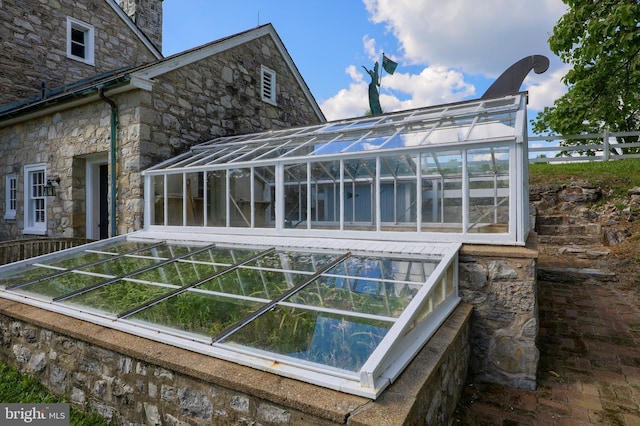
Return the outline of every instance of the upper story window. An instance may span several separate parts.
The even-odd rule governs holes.
[[[266,102],[271,104],[276,105],[276,72],[264,66],[261,66],[261,96],[262,100]]]
[[[24,226],[23,233],[28,234],[46,234],[46,198],[44,189],[46,182],[45,169],[46,165],[42,164],[25,166],[24,171],[24,180],[25,184],[24,193]]]
[[[6,176],[5,183],[5,213],[4,218],[8,220],[12,220],[16,218],[17,202],[17,177],[14,173]]]
[[[91,65],[94,65],[94,30],[93,26],[69,17],[67,17],[67,57],[84,62]]]

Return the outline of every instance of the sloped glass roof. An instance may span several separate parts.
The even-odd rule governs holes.
[[[98,242],[0,268],[0,293],[3,297],[29,303],[129,332],[263,369],[267,363],[276,373],[373,398],[399,374],[398,364],[406,364],[416,351],[415,340],[424,339],[425,328],[434,332],[450,309],[458,303],[454,261],[458,245],[411,246],[367,244],[369,250],[331,248],[331,242],[316,243],[316,247],[296,247],[294,243],[275,239],[257,244],[236,238],[234,242],[213,242],[192,236],[191,241],[163,239],[145,232]],[[388,348],[403,348],[402,353],[391,356]]]
[[[329,123],[312,126],[221,138],[193,147],[190,152],[148,169],[147,173],[208,166],[250,163],[255,165],[262,161],[329,156],[340,154],[359,154],[365,152],[422,147],[442,144],[453,145],[463,143],[522,139],[523,105],[527,97],[518,95],[494,100],[481,100],[449,105]]]
[[[317,236],[425,241],[456,241],[465,243],[524,244],[529,230],[527,190],[522,191],[527,181],[525,164],[526,154],[526,93],[497,99],[472,101],[282,130],[220,138],[192,147],[190,151],[144,171],[147,204],[145,222],[152,227],[200,227],[206,232],[294,235],[305,236],[312,232]]]

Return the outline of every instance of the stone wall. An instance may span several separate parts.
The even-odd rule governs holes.
[[[162,36],[163,14],[162,0],[119,0],[120,6],[136,25],[151,41],[157,49],[162,50]]]
[[[271,37],[264,36],[189,65],[166,73],[156,78],[158,82],[154,85],[150,102],[141,103],[141,167],[145,167],[183,152],[192,145],[222,136],[246,134],[267,130],[318,124],[320,119],[278,50]],[[276,72],[276,105],[272,105],[261,100],[260,86],[261,82],[261,64]]]
[[[531,235],[527,247],[512,247],[464,245],[461,251],[459,263],[459,283],[460,295],[465,302],[474,306],[471,330],[471,346],[470,373],[480,380],[525,389],[535,389],[539,354],[536,342],[539,327],[537,297],[536,265],[538,253],[535,242],[536,236]]]
[[[140,172],[150,166],[184,151],[193,145],[223,135],[229,135],[318,123],[320,119],[280,55],[271,37],[264,37],[233,49],[158,76],[152,91],[135,90],[110,96],[118,106],[117,201],[117,231],[120,236],[143,228],[143,185]],[[24,177],[21,170],[25,164],[47,163],[47,175],[62,178],[57,197],[47,197],[48,235],[56,237],[86,237],[86,182],[85,164],[87,157],[101,152],[107,159],[110,148],[110,107],[97,97],[93,102],[10,126],[0,127],[0,178],[12,172],[18,175],[18,206],[16,220],[4,220],[0,214],[0,239],[17,238],[24,227],[22,220]],[[265,65],[277,72],[277,106],[260,100],[260,65]],[[0,212],[4,212],[5,186],[3,180],[0,184]]]
[[[8,300],[0,299],[0,359],[37,378],[54,393],[64,395],[78,407],[95,411],[115,424],[180,425],[247,424],[299,426],[340,424],[359,425],[447,424],[455,408],[464,383],[469,351],[469,321],[472,307],[463,303],[456,309],[399,378],[374,401],[274,375],[155,342]]]
[[[47,197],[47,225],[49,236],[62,237],[85,237],[85,196],[86,180],[83,156],[92,154],[108,152],[110,143],[109,108],[102,100],[93,103],[49,115],[23,123],[0,128],[0,176],[15,172],[17,176],[17,213],[15,221],[0,219],[0,239],[14,239],[21,235],[21,231],[24,227],[24,181],[23,166],[43,163],[47,165],[47,176],[59,176],[61,180],[56,197]],[[0,210],[5,211],[5,189],[3,181],[0,193]],[[135,112],[123,109],[123,115],[131,115]]]
[[[51,0],[28,1],[22,0],[1,0],[0,5],[0,39],[2,43],[0,54],[0,105],[4,105],[23,99],[40,95],[41,83],[44,81],[48,90],[126,66],[134,66],[156,60],[156,58],[108,4],[103,0],[68,1]],[[93,66],[67,57],[66,49],[67,37],[67,16],[74,18],[93,26],[95,31],[95,65]]]

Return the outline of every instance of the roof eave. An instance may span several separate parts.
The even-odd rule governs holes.
[[[87,87],[78,90],[47,98],[10,110],[0,114],[0,128],[72,108],[82,105],[94,102],[99,99],[98,93],[100,89],[109,90],[109,94],[113,95],[137,89],[148,90],[150,85],[139,79],[132,79],[128,74],[108,81],[97,83]]]

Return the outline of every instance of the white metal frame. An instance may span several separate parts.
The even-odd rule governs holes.
[[[204,173],[209,170],[225,170],[271,166],[276,168],[274,211],[275,226],[256,226],[254,208],[248,226],[234,227],[227,221],[226,226],[213,228],[203,227],[202,232],[351,238],[349,239],[367,239],[423,241],[452,241],[509,245],[525,245],[529,229],[526,172],[526,95],[519,95],[491,101],[475,101],[448,106],[352,120],[309,127],[220,139],[194,147],[191,152],[167,161],[144,172],[146,187],[150,187],[153,176],[186,173]],[[430,231],[423,225],[421,164],[410,178],[416,182],[416,232],[401,231],[382,223],[379,192],[383,180],[379,163],[384,158],[407,156],[418,159],[452,151],[460,152],[462,192],[462,219],[459,224],[460,230],[452,232]],[[373,175],[363,179],[371,184],[371,222],[365,231],[354,229],[367,223],[353,223],[345,215],[345,202],[339,202],[339,216],[332,229],[318,229],[328,226],[329,222],[314,223],[310,215],[313,192],[310,169],[315,163],[336,162],[340,164],[339,200],[345,200],[346,183],[355,184],[360,178],[349,178],[345,163],[371,161]],[[481,190],[469,188],[469,174],[467,168],[467,151],[496,146],[507,148],[509,153],[509,189],[498,190],[508,193],[509,225],[504,232],[481,232],[473,227],[469,217],[470,197],[481,194]],[[285,226],[284,191],[287,177],[283,168],[293,165],[307,166],[306,201],[300,206],[307,212],[306,225],[295,228]],[[404,146],[393,147],[395,137],[412,138],[405,132],[414,127],[427,130],[417,139]],[[147,228],[158,231],[168,223],[154,224],[148,207],[145,211]],[[501,120],[505,114],[510,121],[506,124],[490,122],[481,117],[495,113]],[[379,145],[359,152],[368,136]],[[442,194],[457,197],[455,191],[439,188]],[[457,120],[464,126],[459,130],[448,122]],[[331,147],[338,143],[343,143],[334,153]],[[255,198],[252,194],[251,204],[255,208]],[[227,205],[227,220],[231,210]]]
[[[358,373],[261,350],[229,343],[223,341],[214,343],[200,335],[128,318],[119,318],[114,315],[88,307],[53,301],[50,297],[42,296],[16,289],[0,288],[0,297],[24,303],[143,337],[295,379],[370,398],[376,398],[403,370],[460,301],[457,291],[457,252],[460,245],[452,244],[388,243],[373,241],[350,244],[353,255],[366,256],[390,256],[394,258],[439,261],[418,292],[400,316],[394,319],[372,314],[354,314],[365,318],[390,320],[394,323]],[[170,241],[207,245],[213,242],[247,248],[265,246],[279,247],[294,250],[326,252],[335,252],[347,248],[330,240],[313,240],[270,238],[256,238],[222,235],[212,236],[194,232],[190,234],[171,235]],[[50,261],[67,258],[83,251],[95,252],[108,243],[121,241],[158,242],[170,235],[163,233],[140,232],[126,236],[117,237],[0,267],[0,274],[13,272],[24,266],[43,265]],[[422,322],[417,323],[421,310],[426,307],[433,310]],[[310,307],[322,312],[355,315],[351,312]],[[159,285],[169,288],[177,286],[158,283],[143,282],[148,285]],[[235,297],[248,300],[246,296],[225,294],[229,297]],[[277,302],[285,306],[298,306],[287,302]],[[91,273],[106,279],[115,277]],[[434,304],[434,297],[440,299],[438,305]],[[193,291],[209,293],[213,292],[195,289]],[[127,279],[136,282],[141,280]]]

